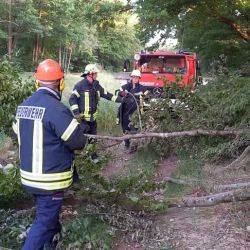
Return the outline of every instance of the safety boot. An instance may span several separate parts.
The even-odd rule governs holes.
[[[134,134],[138,132],[138,127],[137,129],[131,121],[128,125],[129,131],[130,134]]]
[[[125,149],[128,150],[129,150],[130,146],[130,141],[128,140],[123,141],[125,142],[124,146],[125,144]]]
[[[137,151],[137,145],[131,145],[129,149],[128,153],[131,154]]]

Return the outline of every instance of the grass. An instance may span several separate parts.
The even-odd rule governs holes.
[[[128,174],[133,175],[137,172],[138,173],[143,171],[143,173],[150,176],[154,171],[155,170],[155,166],[158,164],[159,160],[159,155],[154,151],[155,150],[151,147],[147,148],[144,148],[135,153],[133,158],[132,158],[130,162],[130,166],[128,169]]]
[[[172,173],[172,177],[179,179],[183,179],[198,180],[198,182],[194,181],[194,185],[190,186],[179,185],[174,183],[168,183],[165,192],[166,197],[180,197],[190,192],[193,188],[202,187],[205,183],[206,175],[205,177],[205,172],[203,169],[204,163],[201,159],[197,158],[194,158],[187,153],[187,152],[183,150],[179,150],[177,153],[178,158],[177,167],[173,174]]]

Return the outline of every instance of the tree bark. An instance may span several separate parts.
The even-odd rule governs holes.
[[[40,38],[39,34],[36,34],[36,37],[33,49],[33,62],[37,63],[36,62],[38,61],[39,55],[40,54],[41,54]],[[38,16],[40,20],[42,17],[42,10],[40,6],[40,9],[38,11]]]
[[[123,141],[127,139],[133,139],[148,138],[152,137],[161,138],[168,138],[181,137],[192,136],[190,137],[203,135],[210,136],[236,136],[243,133],[246,130],[210,130],[196,129],[198,130],[182,131],[166,133],[147,133],[129,134],[122,136],[110,136],[96,135],[86,134],[87,137],[92,138],[108,140]]]
[[[221,185],[215,186],[214,189],[218,191],[223,191],[233,189],[249,188],[250,188],[250,182],[239,182],[241,183],[236,183]]]
[[[12,0],[9,0],[9,7],[8,22],[8,45],[7,43],[8,51],[8,57],[10,61],[12,58],[12,41],[13,37],[12,30]]]
[[[229,191],[227,192],[219,193],[201,197],[185,197],[180,200],[180,202],[175,203],[171,203],[170,206],[187,207],[205,207],[212,206],[216,205],[220,203],[230,202],[241,201],[249,200],[250,198],[250,190],[243,189],[241,190]]]
[[[230,184],[216,185],[211,188],[216,191],[223,191],[235,189],[250,188],[250,182],[240,182],[238,183],[232,183]],[[181,185],[193,186],[198,184],[202,182],[201,181],[197,179],[178,179],[170,177],[165,177],[163,181],[160,183],[169,182]]]
[[[69,53],[68,60],[66,68],[66,72],[70,71],[69,70],[69,68],[71,60],[72,52],[73,50],[72,45],[69,49]]]
[[[36,38],[35,49],[35,53],[34,62],[37,62],[38,61],[39,47],[39,36],[37,33]]]
[[[62,48],[60,43],[59,51],[58,60],[59,58],[59,63],[62,67]]]

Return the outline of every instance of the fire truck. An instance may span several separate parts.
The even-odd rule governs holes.
[[[178,74],[180,88],[181,87],[189,86],[194,90],[197,84],[202,83],[202,79],[200,75],[200,63],[195,52],[188,52],[181,50],[177,52],[146,52],[142,51],[134,55],[134,60],[133,69],[139,69],[141,72],[141,77],[140,84],[145,86],[155,94],[155,96],[160,95],[162,91],[164,84],[163,78],[165,78],[169,84],[175,82]]]

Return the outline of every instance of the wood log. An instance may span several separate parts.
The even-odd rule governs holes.
[[[90,138],[91,138],[107,140],[124,141],[122,140],[131,139],[150,138],[150,137],[163,138],[167,138],[182,137],[191,136],[191,137],[195,136],[199,136],[203,135],[208,136],[236,136],[241,134],[245,131],[243,130],[210,130],[196,129],[198,130],[182,131],[173,132],[165,133],[145,133],[131,134],[127,134],[123,136],[102,135],[96,135],[86,134],[84,135]]]
[[[234,189],[249,188],[250,188],[250,182],[241,182],[237,183],[233,183],[231,184],[219,185],[214,187],[214,190],[218,191],[222,191]]]
[[[238,182],[240,183],[235,183],[219,185],[212,186],[211,189],[217,191],[223,191],[235,189],[250,188],[250,182]],[[181,185],[185,185],[190,186],[199,185],[200,182],[201,184],[201,181],[197,179],[178,179],[170,177],[165,177],[163,181],[165,182],[169,182]]]
[[[175,203],[171,203],[170,206],[185,207],[205,207],[212,206],[216,205],[220,203],[231,202],[242,201],[249,200],[250,198],[250,190],[245,189],[241,189],[239,190],[229,191],[215,194],[207,195],[209,196],[195,197],[187,197],[181,198],[179,202]]]

